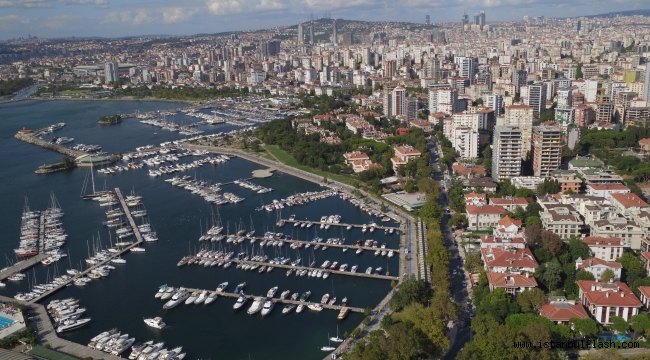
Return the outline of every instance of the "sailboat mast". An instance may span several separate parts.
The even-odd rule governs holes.
[[[93,164],[91,160],[91,179],[92,183],[93,195],[96,194],[95,186],[94,181],[94,177]]]

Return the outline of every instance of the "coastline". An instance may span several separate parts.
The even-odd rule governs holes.
[[[183,100],[175,100],[154,98],[138,99],[126,98],[122,97],[118,98],[51,98],[31,97],[26,98],[13,100],[9,99],[5,100],[6,101],[0,100],[0,104],[13,103],[30,100],[37,101],[113,101],[136,102],[155,102],[178,103],[182,103],[190,105],[199,105],[203,102],[199,101]]]

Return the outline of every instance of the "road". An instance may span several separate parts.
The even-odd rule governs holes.
[[[450,333],[451,346],[447,353],[441,358],[444,360],[450,360],[455,359],[458,354],[467,342],[471,341],[470,314],[473,310],[471,304],[467,302],[470,298],[470,289],[468,285],[470,282],[463,268],[463,263],[461,259],[464,255],[459,252],[459,248],[455,244],[454,234],[447,224],[451,217],[448,212],[444,213],[440,226],[444,237],[445,244],[452,256],[449,267],[451,279],[451,291],[453,301],[459,304],[461,308],[461,312]],[[440,182],[441,192],[441,196],[438,201],[441,207],[445,209],[448,204],[448,196],[444,182],[447,177],[440,172],[438,160],[442,155],[442,149],[432,140],[428,140],[427,145],[431,151],[430,164],[435,170],[432,176],[433,179]]]

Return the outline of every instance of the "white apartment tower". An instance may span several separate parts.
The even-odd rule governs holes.
[[[485,106],[490,109],[494,110],[494,116],[497,117],[502,115],[503,113],[504,102],[503,101],[503,95],[493,94],[492,95],[488,95],[485,100]]]
[[[498,182],[505,179],[510,179],[520,175],[521,171],[522,132],[517,126],[495,126],[494,135],[492,157],[492,177],[494,181]]]
[[[468,127],[456,127],[454,130],[453,142],[453,146],[457,153],[460,158],[467,159],[472,159],[478,157],[478,132]]]
[[[455,63],[458,64],[459,69],[459,77],[463,78],[467,78],[470,80],[470,84],[474,84],[475,82],[474,76],[475,74],[474,59],[467,57],[457,57],[453,59]]]
[[[532,107],[534,112],[538,114],[543,114],[546,110],[546,85],[542,83],[538,83],[528,86],[528,105]]]
[[[104,71],[105,73],[105,83],[108,84],[112,82],[117,82],[119,79],[119,67],[117,62],[106,62]]]

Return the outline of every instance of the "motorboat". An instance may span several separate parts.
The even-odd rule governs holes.
[[[288,304],[283,308],[282,313],[283,314],[287,314],[294,310],[297,306],[294,304]]]
[[[173,296],[175,288],[173,287],[167,287],[165,293],[161,295],[160,299],[163,300],[165,300]]]
[[[228,285],[228,282],[223,282],[225,283],[221,283],[216,289],[216,292],[221,293],[219,292],[224,292]]]
[[[350,271],[352,273],[356,273],[358,268],[358,267],[359,266],[356,265],[352,266],[352,267]]]
[[[238,284],[235,290],[235,293],[238,294],[243,291],[246,285],[246,282],[245,282]]]
[[[198,298],[200,293],[197,291],[195,291],[186,299],[185,304],[188,305],[193,304],[197,298]]]
[[[236,310],[237,310],[244,306],[246,303],[248,299],[247,298],[244,294],[243,291],[241,294],[234,305],[233,304],[233,309]]]
[[[159,291],[155,294],[155,298],[159,298],[165,293],[167,289],[167,284],[160,286]]]
[[[330,297],[330,295],[326,293],[327,294],[324,294],[321,300],[321,304],[326,304],[328,301]]]
[[[163,309],[171,309],[177,306],[188,298],[190,297],[190,293],[184,288],[180,288],[172,297],[163,307]]]
[[[163,322],[161,317],[157,317],[153,318],[148,318],[144,319],[144,323],[149,326],[158,329],[163,329],[167,325]]]
[[[204,303],[206,305],[207,305],[213,302],[217,298],[218,294],[215,292],[211,292],[206,299]]]
[[[85,319],[70,320],[64,321],[56,330],[57,333],[61,333],[77,329],[83,326],[88,324],[91,320],[91,318],[83,318]]]
[[[274,302],[273,299],[269,297],[265,300],[261,314],[262,316],[266,316],[269,315],[273,308],[275,304],[275,300]]]
[[[278,290],[278,287],[277,286],[272,288],[267,292],[267,297],[268,297],[272,298]]]
[[[323,306],[319,304],[311,304],[307,306],[310,310],[319,312],[323,310]]]
[[[257,297],[247,311],[248,315],[252,315],[262,310],[265,298],[263,297]]]
[[[290,294],[290,290],[285,290],[285,291],[281,293],[280,298],[282,300],[283,300]]]
[[[204,292],[203,290],[199,296],[198,296],[194,302],[195,304],[199,304],[203,303],[206,299],[208,294],[208,292],[204,290]]]

